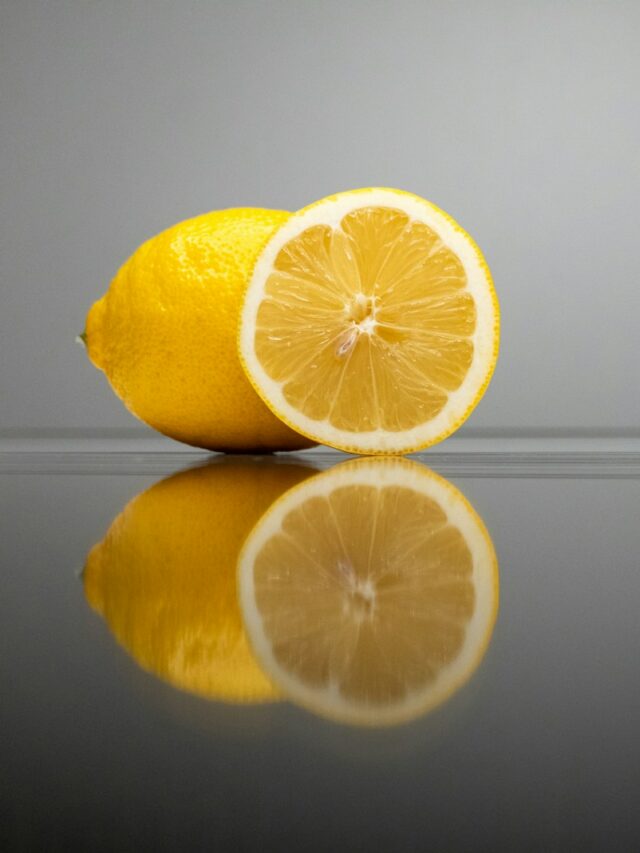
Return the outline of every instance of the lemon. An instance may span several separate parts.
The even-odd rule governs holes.
[[[499,309],[489,270],[476,244],[451,217],[420,197],[399,190],[373,188],[342,193],[322,200],[294,214],[269,240],[253,270],[242,312],[239,343],[241,361],[253,386],[271,409],[292,428],[314,440],[351,452],[398,454],[430,446],[451,434],[469,415],[487,388],[498,355]]]
[[[496,553],[481,519],[458,490],[420,464],[405,459],[364,459],[346,462],[291,489],[267,511],[247,539],[239,561],[240,600],[247,632],[257,660],[285,697],[325,717],[357,725],[378,726],[395,724],[415,718],[442,702],[469,679],[483,657],[491,636],[498,607],[498,575]]]
[[[275,498],[313,473],[313,468],[266,459],[257,461],[221,458],[204,467],[183,471],[159,483],[132,500],[111,525],[106,537],[89,552],[83,574],[85,596],[93,608],[103,616],[113,635],[145,670],[181,689],[210,698],[234,702],[272,701],[279,694],[252,656],[243,627],[236,592],[236,567],[238,554],[248,531]]]
[[[247,281],[262,247],[271,235],[288,219],[288,212],[245,208],[212,212],[180,223],[145,242],[120,269],[106,294],[90,308],[83,337],[92,363],[105,373],[114,391],[134,415],[164,434],[183,442],[215,450],[244,451],[268,451],[310,447],[312,442],[291,430],[269,411],[247,381],[237,357],[237,322]]]

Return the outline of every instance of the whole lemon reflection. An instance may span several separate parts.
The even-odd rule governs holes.
[[[236,594],[236,570],[238,554],[249,531],[274,500],[289,488],[309,477],[315,470],[302,464],[265,459],[260,460],[221,458],[204,467],[183,471],[162,481],[132,500],[114,521],[104,540],[95,546],[88,555],[83,574],[85,594],[92,607],[103,616],[112,633],[142,667],[179,688],[211,698],[232,702],[257,702],[278,699],[278,692],[257,664],[247,642]]]
[[[472,675],[488,646],[498,607],[497,559],[490,537],[476,512],[456,488],[415,461],[376,458],[347,461],[293,488],[264,515],[248,538],[239,561],[240,598],[248,636],[261,666],[286,697],[323,716],[354,724],[374,726],[396,724],[419,716],[447,698]]]

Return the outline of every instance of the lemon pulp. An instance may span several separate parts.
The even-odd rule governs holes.
[[[349,213],[335,230],[325,226],[313,226],[288,243],[280,252],[266,286],[266,297],[257,314],[256,352],[270,376],[283,383],[286,400],[311,418],[326,420],[339,429],[349,430],[382,428],[391,431],[404,430],[440,413],[451,391],[458,389],[471,363],[476,313],[473,298],[464,291],[467,276],[458,258],[427,225],[412,222],[402,211],[373,206]],[[307,292],[312,292],[315,304],[301,312],[295,310]],[[310,394],[310,382],[321,387],[320,393]],[[286,346],[273,347],[273,340],[280,338]]]
[[[371,203],[363,203],[363,193],[344,193],[296,214],[274,237],[256,267],[243,314],[241,353],[250,380],[273,411],[301,432],[339,448],[361,452],[403,452],[434,443],[452,432],[476,404],[490,379],[497,353],[497,303],[486,264],[471,239],[426,201],[394,191],[371,190]]]

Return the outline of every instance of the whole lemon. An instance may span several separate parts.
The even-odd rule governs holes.
[[[253,702],[273,700],[279,695],[253,658],[245,633],[236,592],[236,568],[238,555],[249,531],[276,498],[314,473],[313,467],[266,458],[256,460],[222,457],[203,467],[183,471],[160,482],[133,499],[113,522],[103,541],[94,546],[87,557],[82,577],[86,599],[102,615],[115,637],[144,669],[177,687],[209,698],[233,702]]]
[[[253,208],[240,208],[211,212],[177,224],[145,242],[122,266],[105,295],[90,309],[83,338],[92,363],[105,373],[114,391],[135,416],[166,435],[189,444],[219,451],[254,452],[297,449],[312,446],[314,442],[300,435],[281,422],[260,399],[245,376],[237,354],[237,325],[247,282],[263,246],[289,216],[288,212]]]

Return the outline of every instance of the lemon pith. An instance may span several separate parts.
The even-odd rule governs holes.
[[[238,703],[270,701],[278,698],[278,691],[260,669],[248,646],[237,599],[236,567],[239,551],[249,530],[274,499],[312,474],[314,468],[297,463],[280,463],[270,459],[250,460],[223,457],[206,466],[183,471],[156,484],[133,499],[115,519],[104,539],[93,547],[88,556],[82,578],[87,602],[101,615],[117,640],[145,670],[181,689],[209,698]]]
[[[107,377],[114,391],[134,415],[173,439],[209,449],[252,452],[299,449],[314,443],[291,429],[269,411],[248,382],[237,355],[237,324],[246,285],[256,260],[266,241],[290,216],[284,211],[243,208],[210,212],[175,225],[144,243],[119,270],[106,294],[93,305],[87,317],[85,334],[88,357]]]
[[[337,194],[294,214],[270,239],[257,261],[246,295],[240,324],[239,347],[242,364],[256,391],[280,418],[301,433],[337,448],[360,453],[402,453],[429,446],[451,434],[468,416],[487,388],[497,360],[499,333],[499,309],[489,270],[476,244],[449,216],[424,199],[401,191],[375,188]]]
[[[250,534],[239,559],[240,600],[249,639],[255,655],[284,696],[321,715],[344,722],[370,726],[389,725],[413,719],[444,701],[472,675],[487,650],[499,604],[497,560],[490,538],[481,520],[457,489],[418,463],[397,459],[375,460],[359,459],[338,466],[289,491],[272,506]]]

